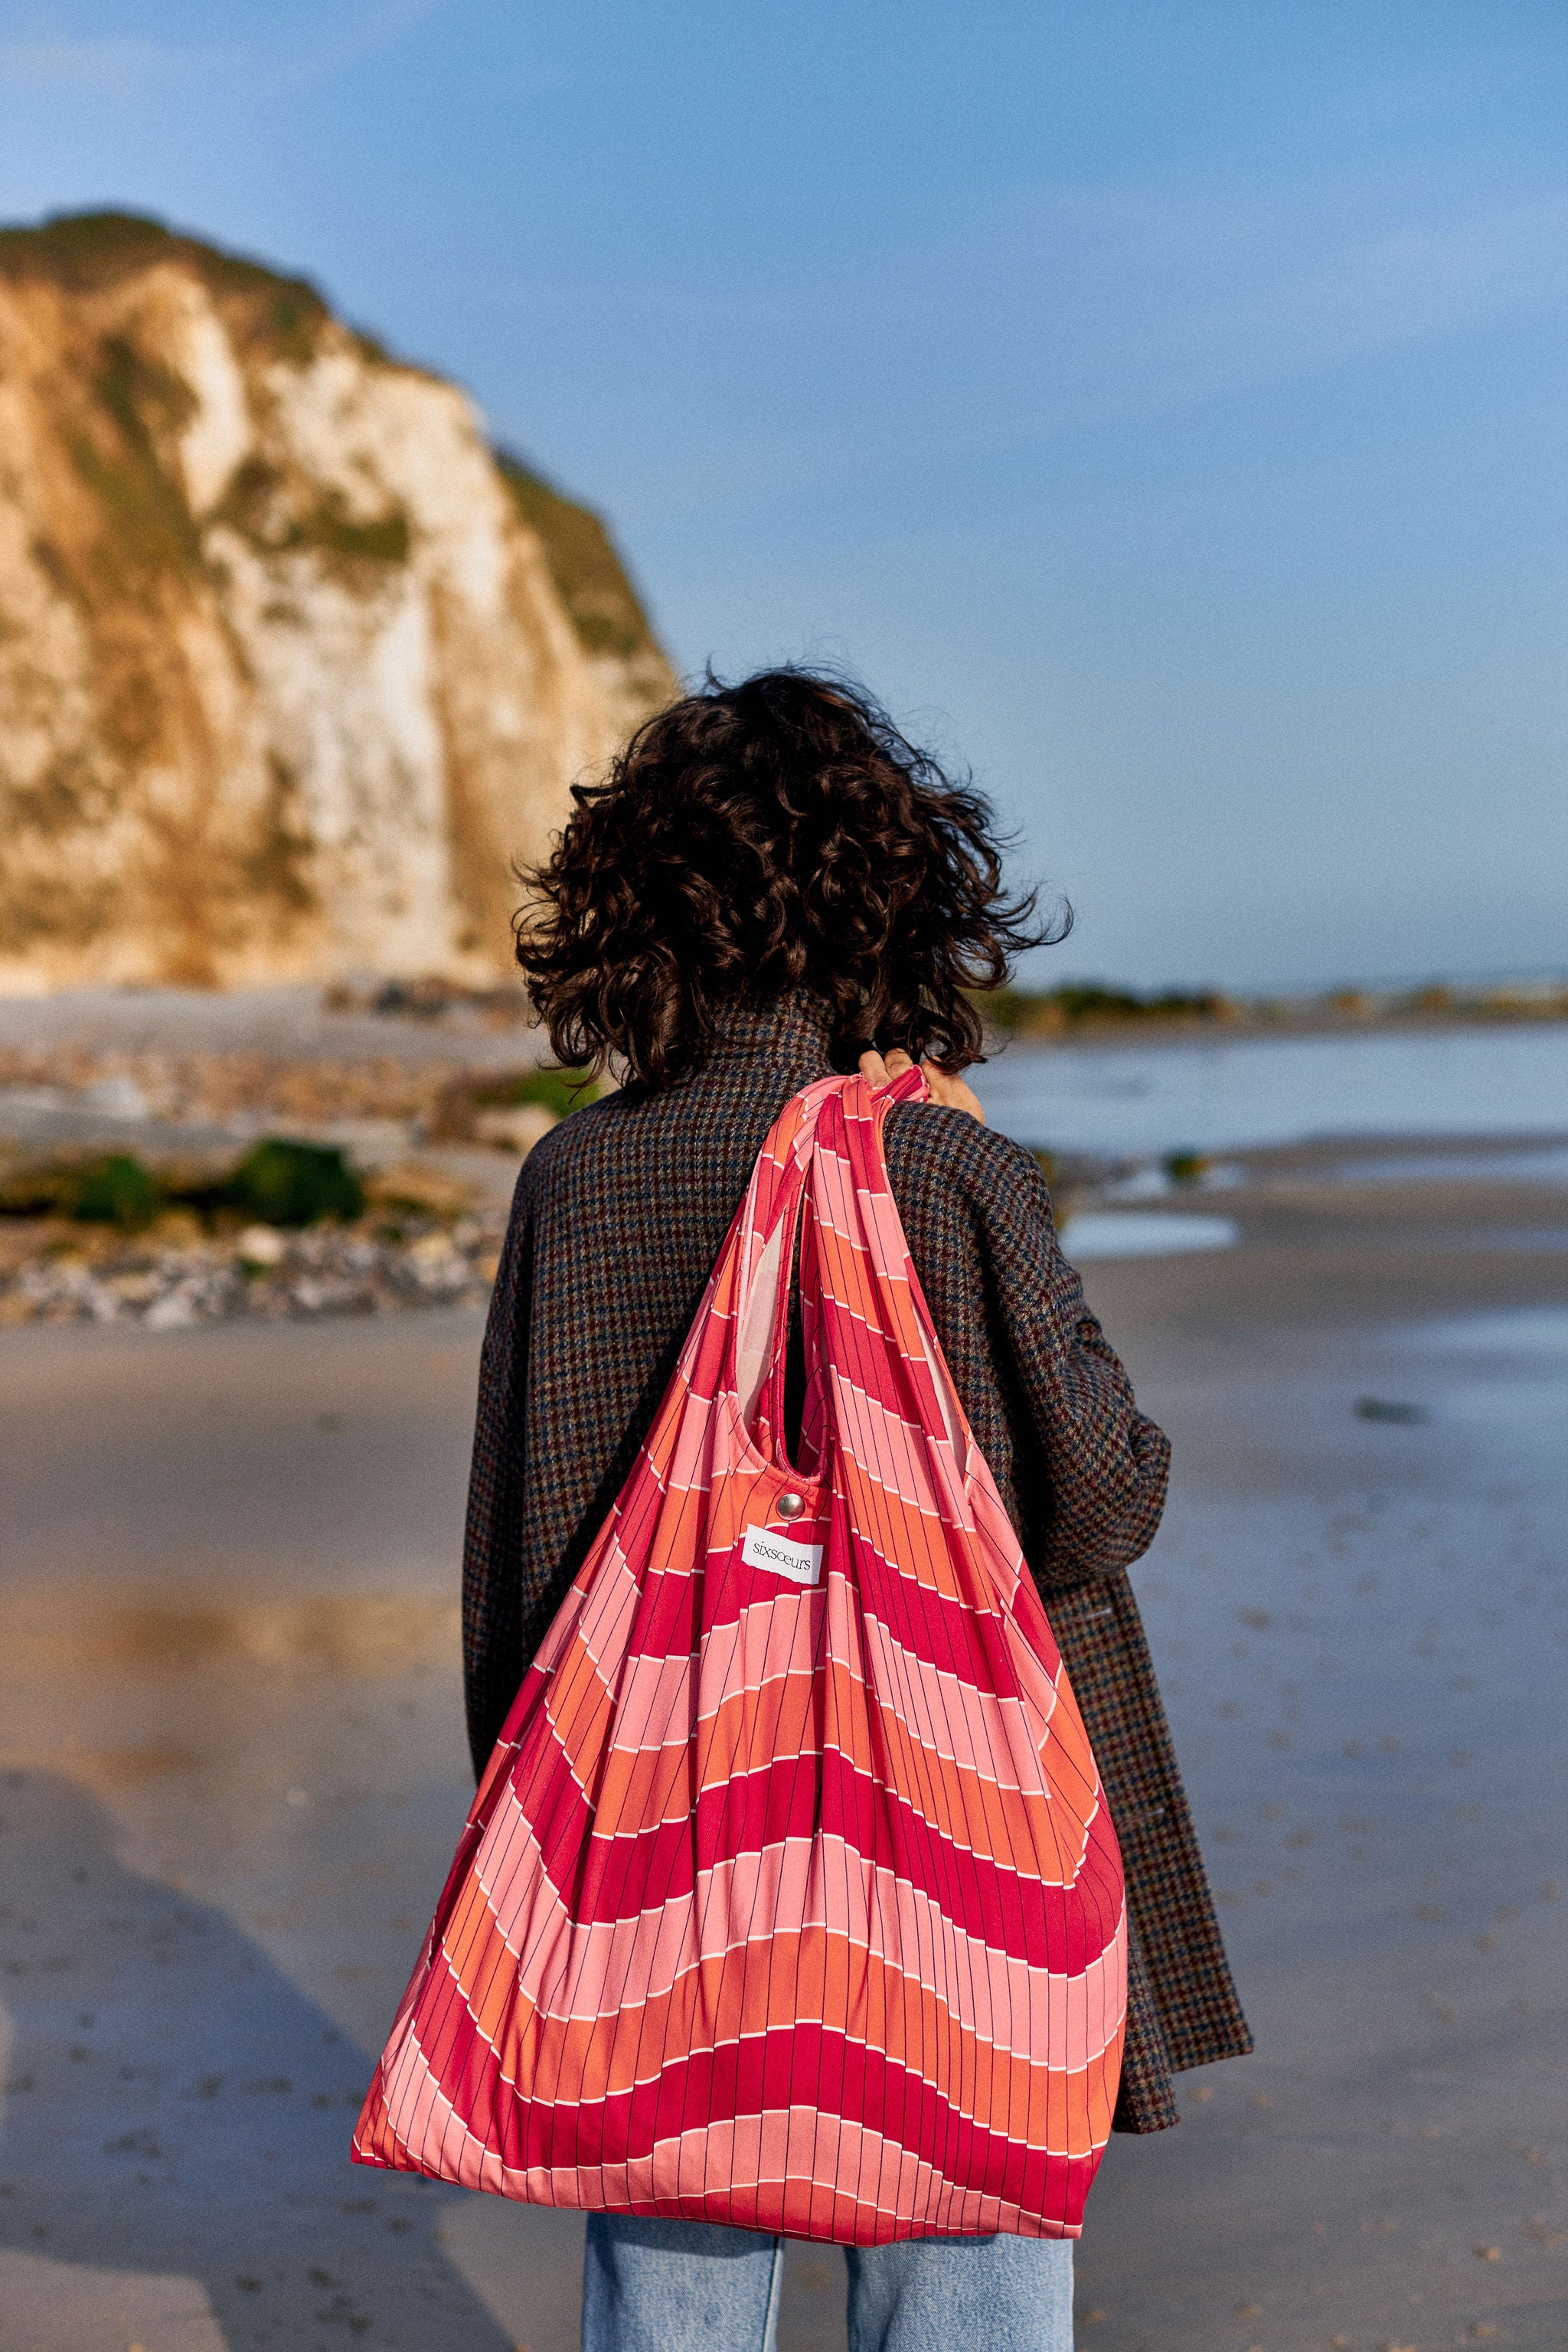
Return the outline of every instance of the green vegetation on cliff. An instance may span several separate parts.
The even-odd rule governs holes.
[[[183,262],[199,273],[249,341],[268,344],[274,357],[305,365],[314,355],[318,335],[331,315],[322,296],[306,278],[284,277],[260,265],[173,231],[153,217],[108,211],[50,216],[39,226],[0,229],[0,276],[14,279],[44,278],[75,293],[104,289],[164,261]],[[361,338],[364,356],[374,359],[384,356],[370,338]]]
[[[68,430],[64,438],[73,467],[104,509],[106,527],[94,555],[100,585],[112,595],[139,593],[152,576],[163,572],[192,572],[202,563],[199,536],[182,486],[159,455],[158,438],[182,425],[195,404],[182,380],[117,336],[103,341],[92,385],[97,412],[91,431]]]
[[[258,355],[300,366],[309,364],[332,313],[315,286],[172,230],[153,217],[106,211],[52,216],[38,226],[0,229],[0,278],[44,279],[73,293],[104,289],[161,263],[177,262],[197,272],[218,300],[237,341]],[[106,433],[75,436],[70,453],[78,471],[106,509],[111,526],[103,553],[112,590],[144,588],[151,574],[200,564],[198,539],[181,491],[159,457],[159,442],[182,423],[193,398],[186,386],[118,339],[105,342],[92,388]],[[518,511],[542,541],[552,574],[585,651],[619,659],[663,661],[646,614],[601,518],[562,495],[514,455],[500,449],[495,461]],[[278,525],[269,512],[276,484],[259,460],[251,460],[232,484],[223,518],[273,551],[303,547],[346,566],[402,562],[410,551],[407,518],[398,511],[359,521],[330,503]],[[372,363],[393,364],[380,342],[358,333],[359,352]]]
[[[674,684],[600,520],[492,448],[458,388],[344,328],[312,287],[132,215],[103,212],[0,230],[0,357],[10,435],[27,462],[0,467],[0,986],[141,975],[191,987],[386,968],[478,982],[502,963],[514,900],[512,860],[530,862],[560,820],[570,774],[605,759]]]
[[[497,466],[523,520],[537,532],[543,544],[552,577],[585,651],[631,659],[648,653],[660,659],[648,621],[602,520],[591,510],[565,499],[513,455],[502,449],[496,451]]]
[[[288,485],[280,470],[255,455],[237,467],[213,520],[229,525],[264,553],[310,551],[339,570],[367,564],[399,564],[408,561],[412,534],[406,512],[395,503],[379,515],[361,521],[350,517],[340,493],[326,494],[303,516],[288,510]]]
[[[85,383],[91,398],[63,435],[72,467],[100,502],[105,526],[93,553],[94,582],[77,577],[69,583],[79,601],[91,604],[97,593],[145,601],[159,575],[195,573],[203,565],[200,533],[168,451],[195,407],[195,394],[180,377],[121,335],[104,337]],[[197,273],[217,299],[237,343],[255,355],[298,365],[310,363],[331,312],[314,287],[171,231],[154,219],[107,212],[56,216],[37,228],[0,229],[0,279],[44,279],[71,293],[99,291],[161,264],[176,263]],[[270,551],[307,549],[340,569],[404,562],[410,550],[409,520],[398,507],[363,521],[349,516],[339,497],[323,498],[310,514],[284,519],[269,535],[262,520],[268,499],[282,485],[272,470],[255,458],[241,467],[226,502],[227,519]],[[385,364],[385,352],[368,337],[355,338],[362,357]]]

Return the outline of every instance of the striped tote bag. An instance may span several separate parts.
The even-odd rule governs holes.
[[[644,1448],[526,1677],[486,1770],[431,1927],[356,2126],[353,2157],[536,2203],[718,2222],[844,2244],[988,2232],[1075,2237],[1111,2123],[1125,2017],[1126,1919],[1120,1854],[1080,1717],[1015,1533],[963,1415],[901,1230],[881,1150],[887,1108],[924,1089],[913,1070],[877,1091],[860,1077],[826,1079],[792,1098],[769,1135]],[[793,1460],[785,1449],[784,1386],[789,1298],[796,1264],[806,1380]]]

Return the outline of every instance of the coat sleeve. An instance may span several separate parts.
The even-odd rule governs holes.
[[[994,1302],[1029,1423],[1018,1466],[1021,1499],[1030,1527],[1030,1565],[1042,1591],[1062,1591],[1128,1566],[1148,1549],[1163,1511],[1170,1465],[1170,1443],[1153,1422],[1137,1411],[1130,1380],[1085,1300],[1081,1282],[1060,1251],[1045,1178],[1032,1155],[1005,1138],[982,1129],[973,1140],[981,1145],[972,1198]]]
[[[465,1538],[463,1580],[463,1643],[467,1724],[476,1776],[480,1777],[521,1680],[525,1661],[522,1654],[522,1591],[520,1525],[533,1227],[526,1164],[520,1177],[494,1286],[482,1350]]]

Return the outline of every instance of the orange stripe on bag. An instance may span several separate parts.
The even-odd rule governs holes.
[[[824,1080],[792,1099],[770,1133],[647,1442],[521,1689],[486,1774],[353,2137],[355,2160],[485,2188],[525,2201],[700,2220],[847,2243],[993,2231],[1075,2237],[1110,2126],[1125,2025],[1127,1929],[1120,1856],[1082,1721],[1016,1538],[953,1390],[887,1180],[881,1129],[889,1105],[924,1091],[914,1071],[875,1091],[861,1078]],[[798,1463],[784,1451],[784,1284],[797,1234],[800,1297],[810,1360]]]

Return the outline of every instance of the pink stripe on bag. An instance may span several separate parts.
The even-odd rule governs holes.
[[[924,1091],[914,1071],[877,1091],[858,1078],[823,1080],[790,1101],[768,1138],[647,1442],[527,1675],[481,1783],[427,1939],[358,2121],[353,2158],[539,2203],[702,2220],[850,2244],[947,2233],[1075,2236],[1111,2123],[1125,2024],[1127,1928],[1120,1855],[1079,1711],[1013,1529],[963,1414],[905,1241],[882,1156],[886,1109]],[[783,1282],[796,1231],[808,1380],[797,1463],[783,1452]]]

